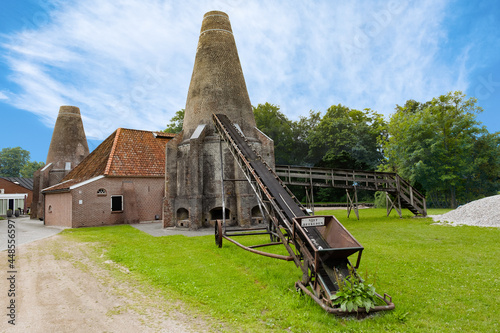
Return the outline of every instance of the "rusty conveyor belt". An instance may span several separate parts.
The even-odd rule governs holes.
[[[350,272],[350,268],[355,271],[359,264],[363,248],[333,216],[312,217],[281,181],[277,175],[252,148],[251,145],[237,127],[233,125],[227,116],[222,114],[212,114],[216,129],[220,136],[228,145],[229,149],[237,161],[261,203],[266,202],[270,207],[265,207],[272,220],[275,230],[273,234],[278,236],[290,255],[289,257],[272,255],[268,255],[279,259],[292,260],[303,270],[303,280],[296,283],[296,287],[314,299],[322,308],[331,313],[342,314],[347,313],[332,304],[331,297],[338,289],[338,278],[344,279]],[[220,220],[216,226],[216,243],[222,247],[222,237],[246,249],[256,253],[266,255],[265,253],[245,247],[231,239],[221,229]],[[376,295],[387,304],[383,306],[377,306],[370,311],[383,311],[393,309],[394,305],[389,297]],[[355,266],[351,265],[348,257],[358,251],[358,258]],[[305,223],[316,219],[324,219],[321,224]],[[295,248],[290,247],[289,243],[293,244]],[[286,232],[281,232],[282,227]]]
[[[218,114],[213,116],[217,127],[222,126],[223,128],[218,129],[221,135],[227,134],[230,137],[222,137],[226,142],[233,144],[238,151],[243,155],[241,156],[251,167],[260,180],[259,184],[262,190],[273,204],[275,210],[282,212],[286,219],[282,221],[288,232],[292,232],[293,218],[301,216],[306,216],[310,214],[292,197],[284,186],[280,183],[279,178],[263,161],[257,153],[253,151],[237,128],[231,122],[227,116],[222,114]],[[317,245],[328,249],[328,245],[316,228],[312,227],[307,229],[310,239]]]

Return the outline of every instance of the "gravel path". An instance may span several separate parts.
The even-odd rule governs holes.
[[[441,215],[429,215],[437,222],[446,222],[452,225],[466,225],[488,227],[500,227],[500,195],[496,195],[471,202],[445,214]]]
[[[104,266],[91,259],[89,244],[71,241],[59,235],[21,245],[16,252],[16,270],[14,283],[5,278],[7,270],[7,251],[0,251],[1,268],[3,272],[0,281],[0,304],[3,310],[0,322],[0,332],[69,332],[73,333],[86,332],[163,332],[174,333],[207,332],[211,331],[211,325],[198,314],[193,314],[183,308],[183,304],[167,298],[152,286],[144,285],[128,276],[127,269],[111,261],[104,262]],[[9,300],[6,296],[9,288],[15,288],[15,296],[10,299],[15,301],[15,326],[9,323],[6,314]]]

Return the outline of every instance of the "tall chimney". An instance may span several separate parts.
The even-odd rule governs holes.
[[[193,71],[185,109],[185,116],[183,125],[184,136],[189,138],[199,124],[208,124],[210,135],[214,128],[212,117],[213,113],[224,113],[235,123],[239,124],[246,135],[252,136],[256,124],[237,50],[228,15],[219,11],[212,11],[205,14],[202,24]]]
[[[34,173],[34,180],[33,197],[31,211],[31,219],[44,218],[44,198],[41,192],[44,188],[57,184],[77,165],[89,154],[89,150],[87,141],[79,108],[74,106],[61,106],[58,115],[53,132],[45,166]]]
[[[212,120],[212,113],[223,113],[235,124],[239,126],[252,148],[261,153],[270,165],[274,166],[274,149],[272,141],[257,129],[228,15],[218,11],[212,11],[205,14],[203,19],[194,66],[186,103],[183,131],[166,144],[166,179],[163,221],[165,227],[188,227],[192,229],[212,226],[214,222],[225,214],[227,223],[231,225],[248,225],[258,223],[261,219],[257,200],[249,184],[244,181],[244,176],[225,144],[221,145]],[[222,212],[221,159],[224,167],[224,183],[226,212]],[[220,150],[222,145],[222,159]]]
[[[89,150],[79,108],[74,106],[61,106],[59,112],[55,125],[47,157],[46,164],[52,163],[54,169],[63,170],[71,170],[77,165],[89,154]]]

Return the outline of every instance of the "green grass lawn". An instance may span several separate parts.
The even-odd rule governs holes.
[[[325,312],[309,298],[296,292],[293,283],[301,278],[301,272],[294,264],[249,253],[226,241],[220,249],[216,247],[213,236],[193,237],[175,236],[153,237],[127,225],[119,226],[64,230],[63,235],[82,242],[90,242],[99,251],[105,250],[105,260],[110,259],[126,267],[141,284],[152,285],[170,297],[178,298],[197,312],[207,314],[226,325],[222,327],[227,331],[259,332],[272,331],[303,332],[379,332],[383,331],[406,332],[498,332],[500,328],[500,252],[498,244],[500,240],[500,229],[462,226],[458,227],[434,225],[430,218],[412,218],[409,212],[401,220],[395,213],[386,218],[384,209],[360,210],[360,220],[347,219],[345,210],[325,212],[320,214],[334,214],[365,248],[359,271],[363,276],[367,272],[379,293],[392,295],[396,310],[377,314],[364,320],[336,317]],[[243,243],[257,243],[268,239],[254,236],[237,239]],[[285,254],[284,246],[272,248],[277,253]],[[429,210],[429,214],[438,214],[446,211]]]

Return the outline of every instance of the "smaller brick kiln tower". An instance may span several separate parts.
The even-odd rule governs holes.
[[[270,165],[274,166],[274,150],[272,141],[257,129],[228,15],[218,11],[212,11],[205,14],[202,24],[193,71],[186,104],[183,131],[166,145],[166,194],[164,202],[164,227],[178,226],[194,229],[211,226],[216,219],[222,219],[221,171],[220,144],[212,119],[212,113],[221,113],[227,115],[229,119],[239,127],[253,148],[263,156]],[[223,156],[226,199],[226,220],[231,225],[250,225],[259,221],[260,213],[255,195],[243,175],[227,147],[223,144]]]
[[[48,153],[45,167],[35,172],[34,177],[33,200],[31,210],[31,218],[43,218],[43,211],[44,207],[43,196],[40,191],[50,186],[57,184],[76,166],[89,154],[89,150],[87,141],[79,108],[74,106],[61,106],[58,115],[55,125]]]

